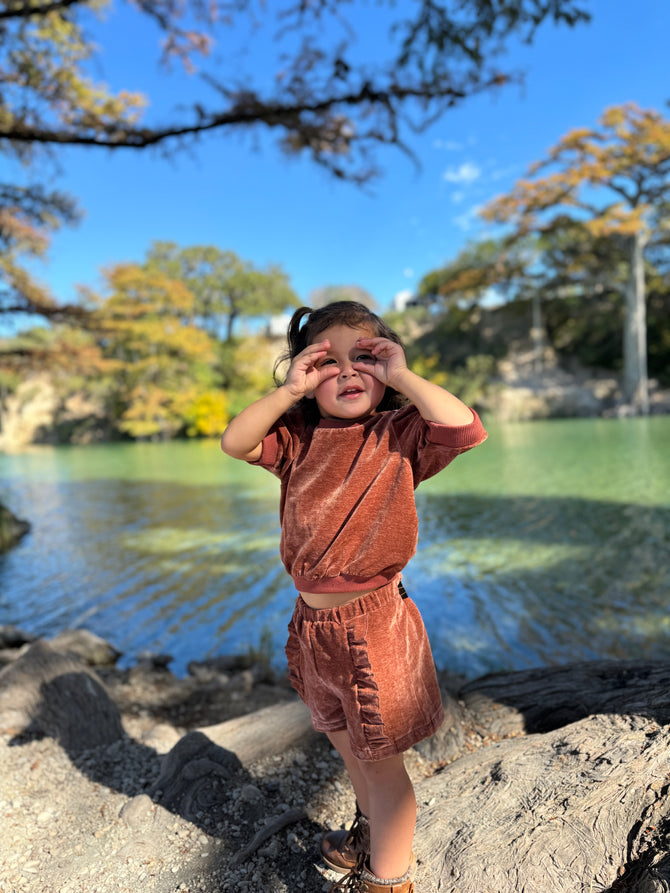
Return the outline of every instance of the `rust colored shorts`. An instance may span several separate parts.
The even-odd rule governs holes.
[[[376,761],[401,753],[436,731],[443,721],[443,708],[430,646],[419,611],[411,600],[401,596],[398,577],[384,586],[350,603],[330,609],[312,609],[299,597],[289,627],[289,637],[286,649],[291,683],[309,709],[314,729],[324,732],[348,730],[352,752],[359,760]]]

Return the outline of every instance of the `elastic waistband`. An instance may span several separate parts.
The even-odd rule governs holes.
[[[330,608],[316,609],[311,607],[299,596],[296,602],[295,610],[303,619],[311,621],[342,623],[360,616],[374,612],[391,604],[399,598],[406,598],[407,596],[401,582],[401,576],[399,574],[383,586],[343,605]]]

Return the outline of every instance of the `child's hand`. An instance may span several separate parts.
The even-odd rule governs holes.
[[[330,343],[327,339],[323,341],[311,344],[294,358],[289,369],[284,385],[296,402],[312,392],[324,381],[339,374],[338,368],[334,365],[317,366],[318,361],[327,354]]]
[[[385,385],[394,386],[394,379],[400,374],[407,369],[406,358],[402,346],[388,339],[380,337],[369,338],[364,337],[357,340],[356,345],[370,353],[371,359],[355,362],[352,367],[359,372],[366,372],[372,375]]]

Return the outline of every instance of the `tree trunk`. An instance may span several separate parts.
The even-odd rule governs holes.
[[[235,322],[239,314],[237,309],[233,308],[229,312],[227,316],[226,325],[226,331],[225,342],[230,343],[233,338],[233,330]]]
[[[626,293],[626,311],[625,315],[623,352],[624,364],[623,386],[625,400],[634,407],[638,414],[646,416],[649,412],[647,365],[646,299],[645,290],[644,261],[643,253],[648,238],[639,230],[631,238],[630,276]]]
[[[532,302],[532,312],[531,339],[533,347],[533,370],[536,374],[542,372],[544,368],[544,356],[545,346],[543,316],[541,303],[542,299],[540,293],[536,290],[533,295]]]
[[[415,849],[421,856],[417,878],[422,889],[453,893],[666,893],[670,890],[670,859],[668,855],[670,754],[670,661],[586,663],[490,676],[468,684],[458,694],[469,743],[479,734],[488,745],[464,754],[416,786],[419,811]]]

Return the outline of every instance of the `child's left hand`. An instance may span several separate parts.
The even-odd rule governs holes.
[[[356,346],[370,352],[371,359],[366,361],[358,361],[352,364],[356,371],[371,374],[385,385],[393,386],[393,381],[397,376],[408,368],[404,351],[402,346],[388,339],[380,337],[362,337],[357,340]]]

